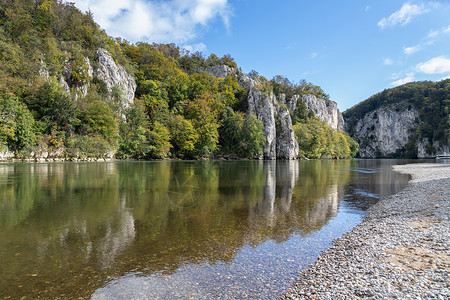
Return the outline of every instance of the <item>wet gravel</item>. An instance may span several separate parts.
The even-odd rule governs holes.
[[[315,264],[301,272],[295,284],[282,298],[287,299],[353,299],[357,298],[380,299],[450,299],[450,204],[450,164],[414,164],[394,166],[395,171],[411,174],[412,179],[405,189],[398,193],[381,200],[368,211],[362,223],[357,226],[349,233],[335,240],[332,247],[322,253]]]

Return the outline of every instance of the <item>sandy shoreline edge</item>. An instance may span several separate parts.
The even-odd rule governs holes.
[[[333,241],[333,246],[322,253],[315,264],[301,272],[296,282],[282,298],[289,299],[353,299],[358,298],[381,299],[450,299],[450,164],[427,164],[396,165],[393,170],[411,175],[412,179],[403,190],[396,194],[382,199],[368,211],[363,221],[350,232]]]

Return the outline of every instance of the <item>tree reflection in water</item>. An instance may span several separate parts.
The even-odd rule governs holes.
[[[89,297],[98,289],[109,285],[127,274],[168,276],[192,268],[194,273],[213,265],[222,266],[239,261],[238,255],[251,252],[256,247],[293,240],[294,236],[307,237],[319,231],[338,214],[340,200],[346,199],[345,206],[351,208],[359,218],[364,197],[353,192],[360,190],[378,194],[380,189],[396,191],[406,182],[406,178],[385,169],[381,172],[370,174],[357,172],[362,162],[347,160],[343,161],[183,161],[91,163],[0,164],[0,258],[3,267],[0,273],[0,297],[19,298],[23,296],[53,298],[68,296],[73,297]],[[246,268],[258,270],[256,266],[246,262]],[[362,166],[379,171],[379,165]],[[242,285],[245,279],[235,278]],[[211,286],[219,284],[212,279]],[[279,279],[266,277],[272,282]],[[391,182],[386,184],[384,177]]]

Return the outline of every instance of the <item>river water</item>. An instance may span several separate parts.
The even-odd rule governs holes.
[[[408,176],[392,172],[391,165],[407,161],[383,160],[317,160],[313,161],[187,161],[0,164],[0,298],[19,299],[24,296],[35,298],[152,299],[189,298],[195,299],[232,298],[272,299],[282,295],[293,283],[299,271],[316,260],[320,252],[331,246],[333,239],[349,231],[360,222],[365,211],[382,197],[399,191],[407,184]]]

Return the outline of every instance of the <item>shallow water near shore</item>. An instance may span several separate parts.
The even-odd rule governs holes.
[[[408,161],[387,160],[324,161],[183,161],[15,164],[0,164],[0,259],[2,266],[0,273],[0,298],[42,297],[47,298],[139,299],[174,298],[257,298],[272,299],[281,295],[292,285],[299,271],[316,260],[321,251],[329,247],[333,239],[347,232],[360,222],[364,212],[380,198],[398,192],[406,185],[409,176],[393,172],[391,166]]]

